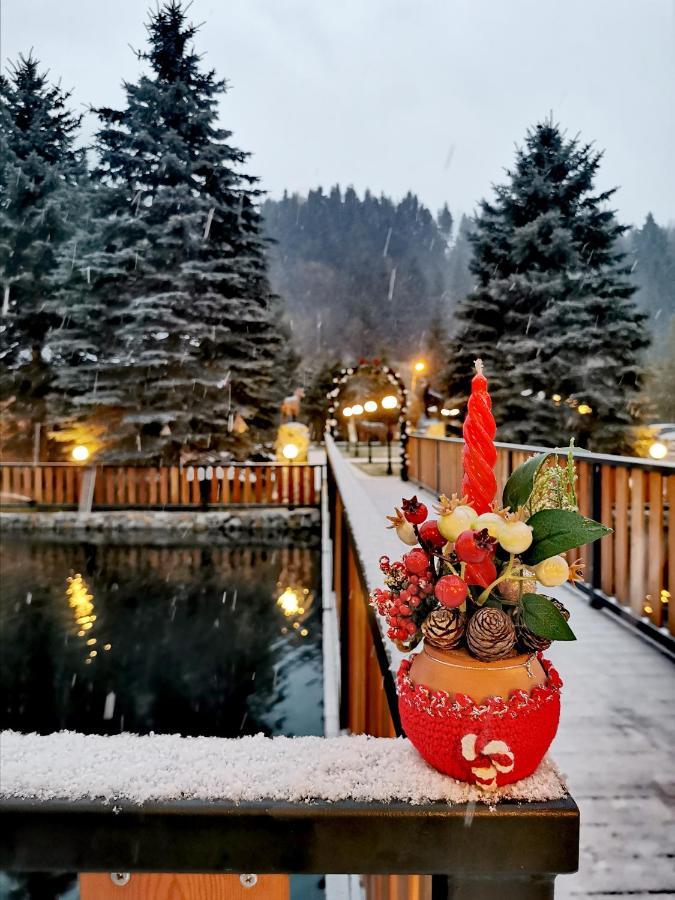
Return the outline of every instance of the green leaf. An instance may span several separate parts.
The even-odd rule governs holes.
[[[612,529],[602,524],[589,519],[574,511],[559,509],[544,509],[531,516],[527,523],[533,528],[533,542],[529,549],[522,556],[523,561],[530,565],[535,565],[548,558],[582,546],[612,533]]]
[[[577,640],[563,615],[547,596],[531,593],[527,593],[522,596],[524,622],[527,628],[536,635],[552,640]]]
[[[550,456],[550,452],[544,452],[529,459],[516,468],[509,478],[503,490],[503,505],[515,512],[520,507],[526,505],[532,493],[535,478],[544,461]]]

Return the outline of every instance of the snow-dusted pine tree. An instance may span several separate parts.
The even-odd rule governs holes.
[[[494,203],[483,202],[475,225],[473,270],[478,286],[458,308],[459,327],[452,343],[449,365],[449,391],[461,400],[467,393],[473,360],[480,355],[490,376],[494,408],[501,440],[550,445],[566,444],[571,435],[589,449],[618,451],[630,444],[630,427],[639,421],[640,358],[648,342],[644,316],[636,311],[629,269],[616,242],[624,230],[607,204],[614,191],[594,193],[594,181],[602,156],[589,145],[568,138],[549,120],[530,130],[506,184],[497,186]]]
[[[32,450],[35,426],[45,420],[45,400],[53,378],[49,350],[44,346],[48,331],[59,321],[49,313],[49,301],[56,289],[59,254],[73,229],[77,185],[85,170],[82,152],[75,150],[73,145],[81,119],[68,108],[69,93],[49,83],[47,73],[40,71],[39,61],[30,54],[19,57],[6,76],[0,77],[0,266],[2,312],[0,318],[0,404],[2,408],[2,446],[5,453],[26,459]]]
[[[98,191],[91,241],[77,252],[78,260],[71,287],[75,300],[68,303],[70,319],[58,337],[58,356],[64,361],[59,384],[70,405],[79,409],[82,426],[104,422],[108,458],[171,460],[185,450],[247,452],[250,437],[270,428],[293,366],[279,299],[271,293],[266,276],[265,245],[260,233],[255,179],[240,170],[248,155],[229,144],[231,134],[218,126],[218,100],[227,88],[212,70],[203,70],[192,42],[197,29],[188,23],[182,3],[170,0],[149,14],[147,50],[137,55],[149,65],[149,74],[125,86],[127,101],[124,110],[98,109],[102,125],[96,137]],[[244,422],[251,429],[244,438]]]

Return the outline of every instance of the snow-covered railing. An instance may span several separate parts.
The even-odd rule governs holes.
[[[85,491],[91,491],[91,504],[86,503],[87,509],[165,509],[216,508],[226,506],[318,506],[321,497],[322,465],[271,463],[237,463],[209,466],[126,466],[106,465],[86,466],[67,463],[46,463],[0,462],[0,504],[6,508],[30,505],[41,507],[77,508]]]
[[[489,795],[432,771],[405,739],[248,737],[235,740],[152,735],[85,736],[66,732],[43,736],[4,733],[0,742],[0,830],[0,868],[6,871],[340,873],[403,875],[434,874],[438,896],[457,898],[511,898],[542,900],[553,897],[554,875],[577,870],[579,813],[554,768],[546,762],[534,776]]]
[[[596,454],[576,449],[574,453],[578,474],[577,491],[581,513],[613,526],[614,534],[573,554],[585,563],[586,587],[594,602],[628,616],[633,623],[652,638],[673,649],[675,631],[675,577],[675,521],[671,513],[675,508],[675,464],[636,458]],[[461,482],[463,441],[455,438],[436,438],[412,434],[409,443],[410,480],[436,494],[451,494]],[[497,479],[502,486],[513,469],[534,453],[552,449],[533,446],[497,443]]]

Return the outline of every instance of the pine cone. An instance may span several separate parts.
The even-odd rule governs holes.
[[[519,625],[516,630],[519,644],[525,651],[542,652],[550,647],[552,642],[551,640],[538,635],[529,630],[523,625]],[[560,612],[567,622],[570,617],[570,613],[561,602],[551,597],[551,602]]]
[[[467,644],[470,651],[477,659],[484,661],[493,661],[507,657],[512,654],[516,638],[515,628],[511,619],[504,611],[490,607],[482,607],[470,618],[466,631]]]
[[[432,646],[445,650],[451,649],[459,644],[464,634],[466,622],[465,616],[457,609],[442,608],[433,610],[424,621],[421,627],[424,635],[425,642]]]

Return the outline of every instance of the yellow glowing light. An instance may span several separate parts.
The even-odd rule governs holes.
[[[373,400],[369,400],[364,403],[364,408],[365,412],[370,413],[374,413],[377,409],[377,402]]]
[[[97,643],[97,639],[95,638],[91,638],[87,640],[86,643],[88,646],[92,646]]]
[[[648,615],[652,614],[653,610],[651,606],[647,605],[645,605],[643,609],[643,612],[647,615]]]
[[[93,658],[97,656],[97,652],[96,650],[92,650],[89,654],[89,656]]]
[[[414,363],[414,368],[415,372],[420,373],[424,372],[426,369],[426,362],[422,360],[419,360]]]
[[[381,404],[383,409],[389,410],[394,409],[398,406],[398,402],[397,398],[393,395],[387,395],[382,399]]]
[[[580,415],[587,415],[592,413],[592,408],[586,403],[579,403],[577,410]]]
[[[666,444],[657,440],[652,443],[649,448],[649,456],[656,460],[663,460],[668,454],[668,448]]]
[[[298,628],[299,630],[300,626],[299,622],[294,622],[293,624],[293,628],[297,630]]]
[[[301,636],[305,637],[309,634],[308,630],[303,628],[300,632]]]
[[[282,453],[286,459],[291,460],[296,459],[299,453],[299,449],[297,445],[290,443],[283,446]]]
[[[108,651],[111,650],[111,645],[112,644],[108,643],[103,646],[104,651]]]
[[[300,599],[296,591],[289,587],[287,587],[279,597],[277,603],[281,608],[285,615],[289,617],[297,615],[300,613]]]
[[[356,416],[363,414],[364,409],[362,405],[360,404],[356,404],[352,406],[352,414]]]
[[[556,393],[552,395],[552,398],[554,402],[559,403],[561,402],[562,398],[560,394]]]
[[[88,448],[84,445],[78,444],[73,447],[71,454],[72,459],[78,462],[83,462],[87,460],[90,456],[90,452]]]
[[[353,412],[352,408],[350,407],[345,407],[343,410],[343,416],[348,417],[352,416]]]

